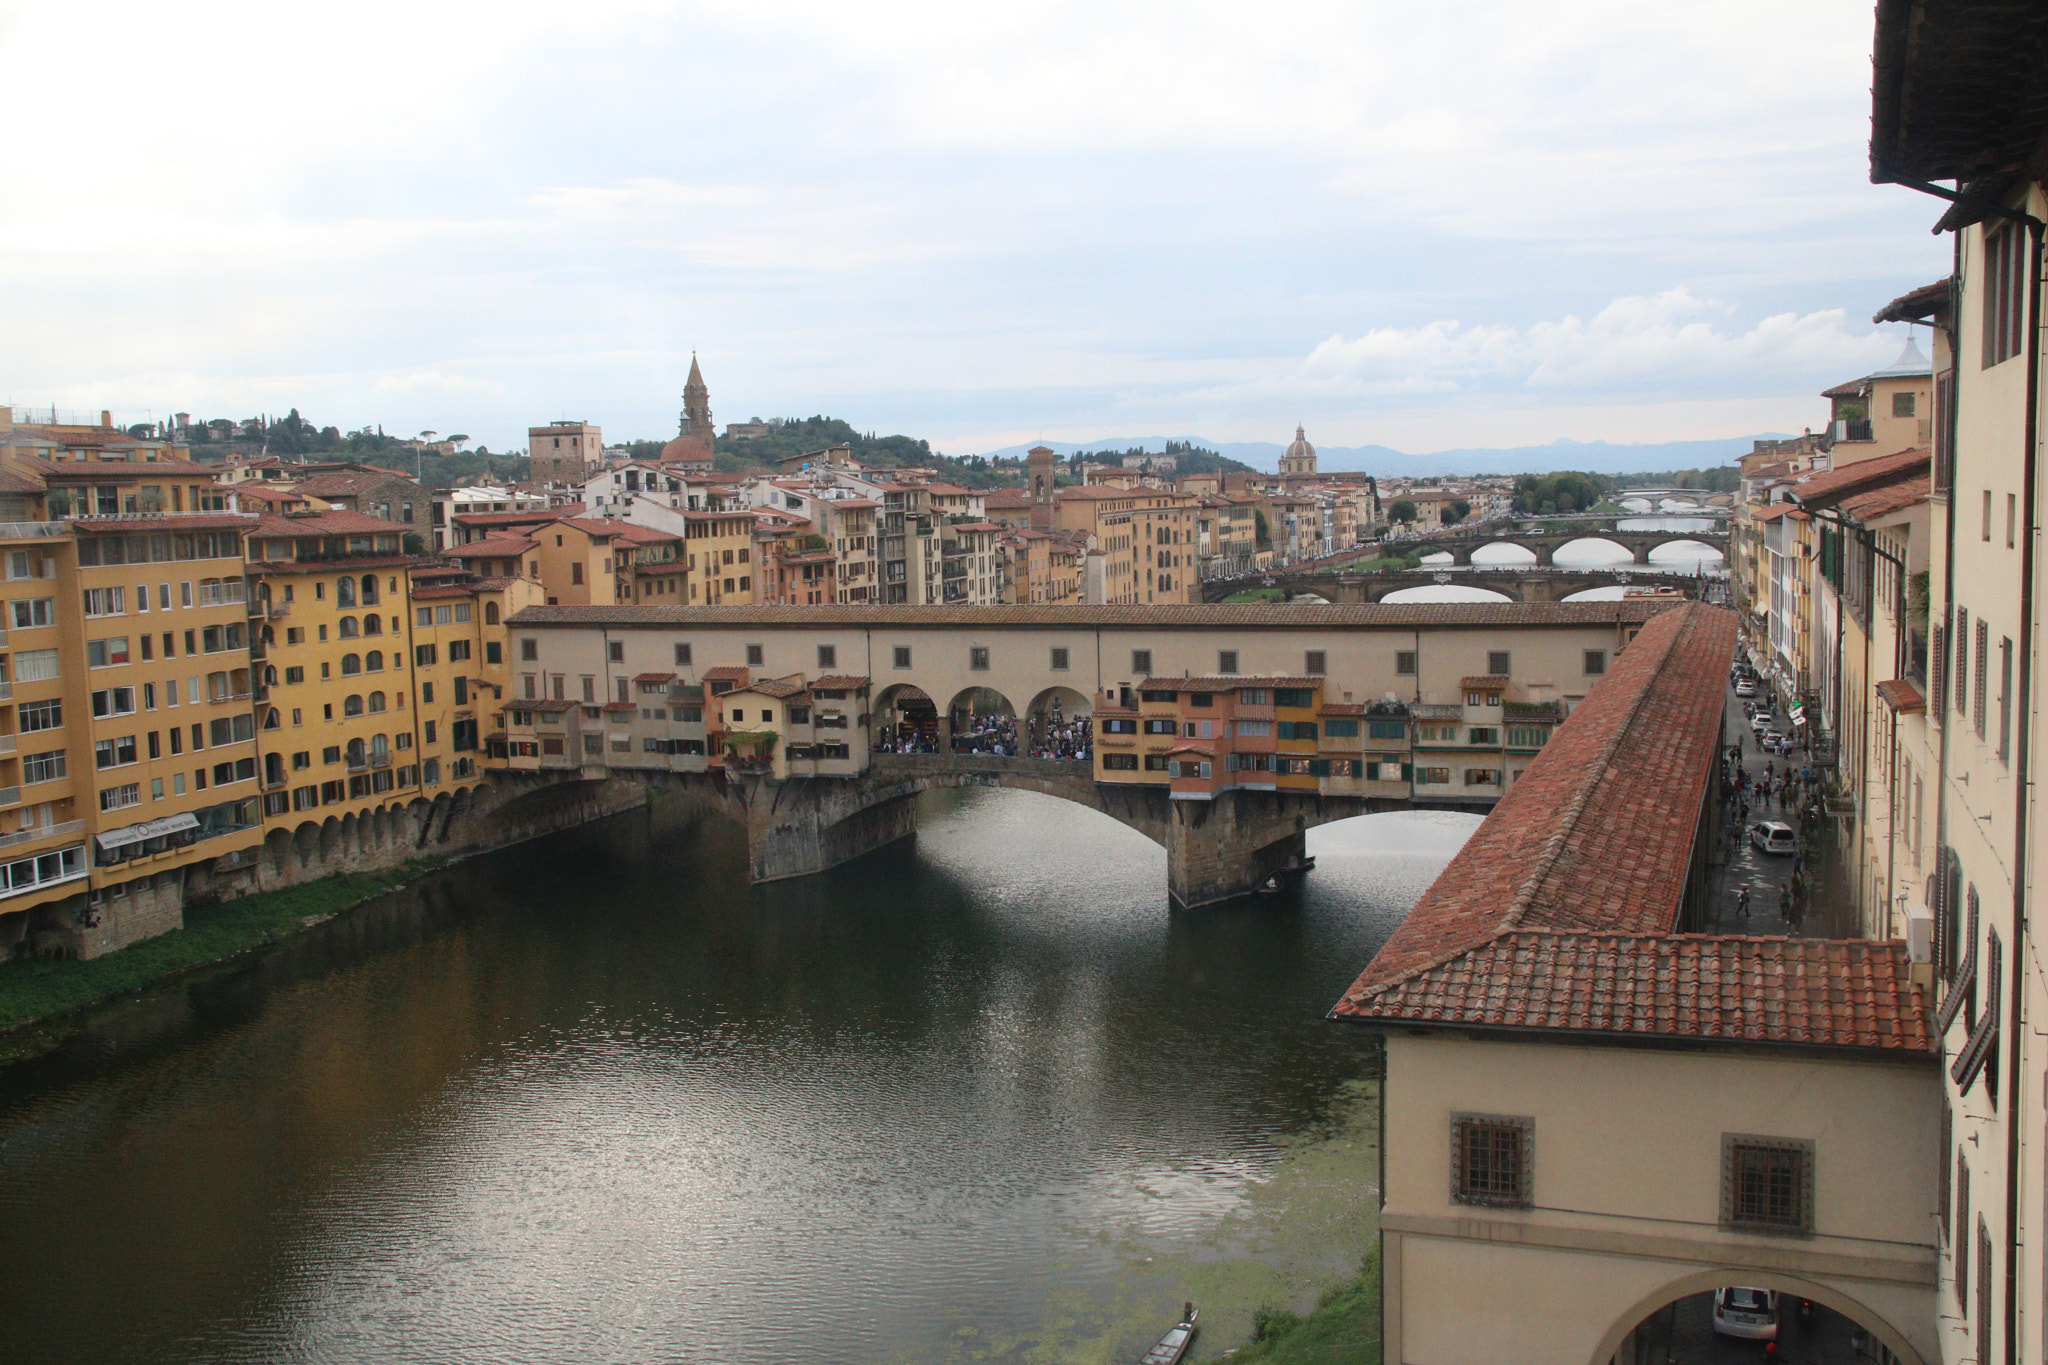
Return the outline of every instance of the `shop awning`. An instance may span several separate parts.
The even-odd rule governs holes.
[[[134,843],[199,828],[200,822],[192,813],[181,813],[135,824],[95,835],[96,842],[103,851],[108,851]]]

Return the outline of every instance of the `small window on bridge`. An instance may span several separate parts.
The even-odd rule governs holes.
[[[1511,674],[1511,654],[1507,651],[1489,651],[1488,656],[1488,673],[1493,676],[1504,677]]]
[[[1214,703],[1214,694],[1202,692],[1189,693],[1189,705],[1196,707],[1211,707]]]
[[[746,645],[747,663],[749,667],[763,667],[765,660],[764,646],[757,644]]]
[[[822,669],[836,667],[836,645],[818,645],[817,650],[817,658],[818,666]]]
[[[1142,676],[1149,676],[1152,670],[1152,651],[1146,650],[1132,650],[1132,671],[1136,674]]]
[[[1305,673],[1316,677],[1327,673],[1327,656],[1325,651],[1319,650],[1310,650],[1305,652]]]
[[[1411,676],[1417,674],[1417,651],[1397,651],[1396,656],[1396,675]]]
[[[1050,651],[1050,668],[1055,671],[1067,671],[1070,666],[1070,652],[1068,648],[1062,647],[1052,647]]]
[[[1589,675],[1598,675],[1605,673],[1607,662],[1606,650],[1585,650],[1584,655],[1584,672]]]
[[[1238,665],[1239,657],[1238,650],[1223,650],[1218,652],[1218,672],[1225,674],[1236,674],[1239,670]]]
[[[688,643],[676,643],[674,647],[674,662],[680,666],[689,666],[692,661],[692,646]]]
[[[990,666],[990,652],[988,647],[976,646],[970,648],[970,668],[979,671],[987,671]]]
[[[893,648],[893,666],[897,669],[909,669],[912,665],[912,651],[910,647],[898,646]]]

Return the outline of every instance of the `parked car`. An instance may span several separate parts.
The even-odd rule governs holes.
[[[1777,820],[1755,822],[1750,829],[1750,841],[1755,848],[1767,854],[1793,855],[1797,850],[1797,832],[1789,825]]]
[[[1714,1332],[1748,1340],[1775,1341],[1778,1334],[1778,1295],[1776,1291],[1758,1288],[1733,1286],[1716,1289],[1713,1302],[1712,1323]]]
[[[1760,737],[1769,731],[1771,724],[1771,715],[1766,711],[1760,711],[1750,717],[1751,730]]]
[[[1754,697],[1757,693],[1756,683],[1745,676],[1735,684],[1735,690],[1738,697],[1747,698]]]

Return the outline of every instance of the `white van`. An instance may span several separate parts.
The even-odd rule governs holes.
[[[1793,855],[1797,850],[1797,835],[1792,827],[1780,821],[1762,821],[1751,825],[1750,838],[1753,847],[1767,854]]]
[[[1746,1287],[1723,1287],[1714,1292],[1712,1323],[1714,1332],[1747,1340],[1774,1341],[1778,1334],[1778,1293],[1772,1290]]]

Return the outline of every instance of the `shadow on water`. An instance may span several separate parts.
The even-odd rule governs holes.
[[[1200,1297],[1215,1348],[1242,1337],[1259,1302],[1304,1303],[1352,1270],[1372,1237],[1375,1116],[1370,1048],[1321,1016],[1464,836],[1463,817],[1390,817],[1311,832],[1319,869],[1291,893],[1185,914],[1168,909],[1161,850],[1096,813],[1019,792],[928,795],[919,836],[821,877],[751,888],[739,831],[643,811],[437,873],[229,969],[93,1015],[50,1053],[0,1072],[0,1305],[11,1360],[334,1360],[1109,1361],[1133,1354],[1184,1295]]]

